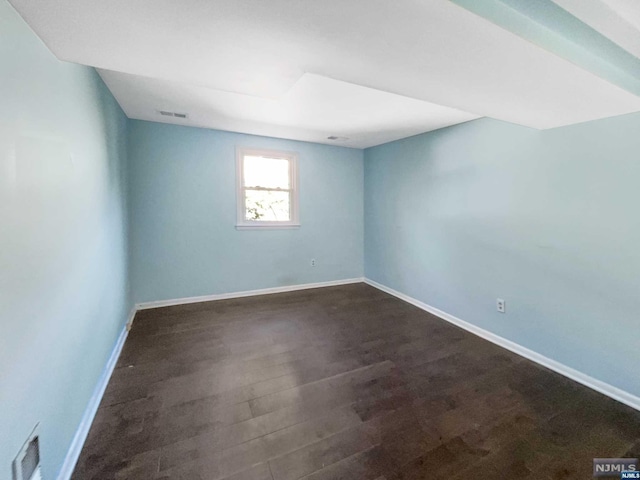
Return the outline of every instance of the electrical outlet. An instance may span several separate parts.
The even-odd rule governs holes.
[[[310,263],[311,267],[315,267],[316,265],[316,261],[315,259],[311,259]]]
[[[505,300],[498,298],[496,302],[497,310],[497,311],[501,313],[505,313],[506,311],[506,304]]]

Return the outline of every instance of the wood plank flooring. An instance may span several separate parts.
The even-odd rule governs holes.
[[[138,313],[79,460],[73,479],[280,480],[517,479],[591,479],[593,457],[640,457],[640,413],[483,340],[365,284],[352,285],[147,310]]]

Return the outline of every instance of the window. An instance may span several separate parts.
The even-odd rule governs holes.
[[[237,214],[237,229],[260,228],[290,228],[299,226],[298,207],[297,172],[297,157],[296,153],[265,150],[258,150],[243,148],[239,148],[237,152],[238,209]]]

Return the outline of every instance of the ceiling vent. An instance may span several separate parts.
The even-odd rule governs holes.
[[[159,109],[158,113],[163,116],[169,117],[173,117],[182,119],[186,119],[188,118],[188,114],[184,113],[173,112],[160,110]]]
[[[328,136],[327,139],[333,141],[346,141],[350,139],[348,137],[332,136]]]

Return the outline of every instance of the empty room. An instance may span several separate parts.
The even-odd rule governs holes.
[[[0,480],[567,480],[640,478],[640,2],[629,0],[111,0],[0,0],[0,405]]]

